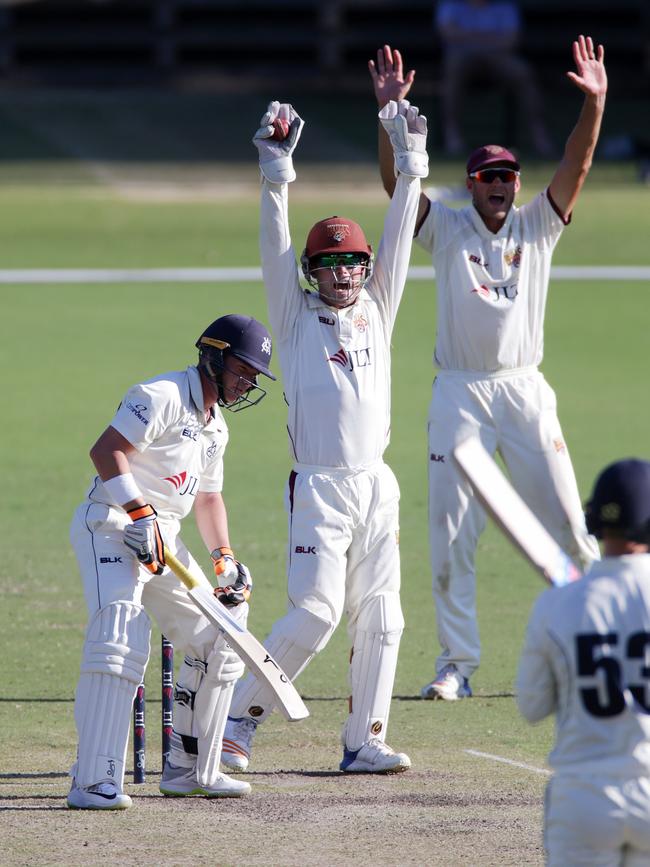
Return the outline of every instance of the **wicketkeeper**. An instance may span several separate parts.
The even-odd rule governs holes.
[[[288,223],[288,185],[296,178],[292,157],[304,123],[290,105],[272,101],[253,140],[258,149],[262,179],[260,242],[270,321],[277,343],[288,413],[289,443],[294,462],[285,493],[289,520],[288,613],[275,624],[265,645],[287,674],[294,679],[326,644],[345,612],[352,649],[350,669],[351,705],[343,733],[343,757],[339,768],[346,772],[389,773],[410,767],[408,755],[394,751],[385,742],[399,643],[404,623],[401,609],[398,512],[399,490],[394,474],[382,459],[390,434],[390,342],[405,283],[422,177],[427,176],[426,119],[408,102],[390,102],[379,115],[393,147],[396,188],[387,216],[376,260],[359,224],[337,214],[316,223],[309,232],[300,262],[311,291],[301,288]],[[236,691],[224,740],[222,760],[229,768],[242,769],[248,766],[254,730],[273,710],[272,696],[250,675]],[[271,138],[277,116],[289,121],[289,136],[280,143]]]
[[[67,806],[80,809],[126,809],[133,802],[122,789],[133,699],[148,662],[152,613],[162,631],[184,655],[176,686],[171,750],[159,788],[164,794],[177,796],[236,797],[247,794],[251,786],[219,772],[221,740],[235,682],[245,668],[214,626],[199,612],[180,582],[165,565],[163,545],[209,587],[208,580],[179,537],[180,521],[194,508],[198,528],[212,559],[218,586],[214,594],[244,623],[252,581],[248,569],[233,555],[223,495],[223,458],[229,432],[221,408],[235,412],[258,403],[266,392],[256,384],[259,373],[275,380],[269,368],[272,346],[270,334],[262,324],[249,316],[224,315],[209,325],[197,341],[198,365],[161,375],[132,387],[121,402],[113,419],[89,452],[97,471],[84,502],[77,509],[71,525],[71,539],[79,565],[89,617],[75,702],[78,749]]]

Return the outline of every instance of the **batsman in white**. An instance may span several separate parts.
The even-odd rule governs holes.
[[[345,612],[352,649],[350,668],[350,711],[342,734],[342,772],[393,773],[410,767],[409,757],[390,748],[385,741],[399,645],[404,623],[400,603],[399,521],[399,490],[395,475],[382,459],[390,433],[390,341],[406,278],[422,177],[427,176],[426,119],[407,103],[388,102],[379,117],[391,140],[396,184],[376,260],[360,226],[343,216],[333,216],[316,223],[309,232],[301,259],[303,273],[313,292],[301,288],[288,224],[288,184],[296,178],[291,158],[304,124],[291,105],[272,101],[253,140],[258,149],[262,179],[260,232],[262,264],[271,326],[276,339],[288,411],[289,446],[294,464],[285,490],[289,527],[288,554],[288,612],[274,626],[264,645],[293,680],[324,647]],[[250,675],[236,689],[224,739],[222,762],[234,770],[248,767],[253,733],[274,707],[270,694]],[[289,134],[282,143],[270,138],[277,115],[290,121]]]
[[[221,408],[237,411],[260,401],[266,392],[256,384],[258,373],[275,380],[269,369],[272,345],[268,329],[251,317],[234,314],[221,317],[209,325],[197,342],[199,361],[185,370],[166,373],[132,387],[121,402],[113,419],[89,452],[97,471],[86,498],[76,511],[71,525],[71,539],[79,564],[89,616],[75,701],[78,752],[67,802],[70,808],[111,810],[131,807],[131,798],[122,791],[133,699],[148,662],[152,613],[162,631],[185,655],[176,684],[170,757],[166,763],[159,790],[174,796],[237,797],[249,793],[250,785],[219,773],[221,739],[235,682],[245,668],[217,630],[194,605],[178,578],[165,566],[163,544],[196,575],[211,586],[178,535],[182,518],[194,507],[197,526],[211,556],[218,584],[215,594],[244,623],[251,582],[249,570],[235,559],[230,543],[226,508],[222,497],[224,452],[229,436]]]
[[[513,204],[521,185],[519,159],[499,144],[476,148],[467,161],[466,185],[473,201],[459,211],[421,195],[416,240],[432,255],[437,284],[437,329],[434,360],[437,370],[428,417],[429,511],[430,552],[440,653],[434,678],[420,691],[423,698],[453,700],[471,696],[469,679],[480,663],[480,645],[476,611],[475,551],[486,520],[484,511],[450,459],[454,446],[469,436],[478,437],[489,454],[500,452],[516,490],[572,559],[584,567],[599,555],[596,542],[586,531],[574,472],[557,415],[555,394],[538,368],[543,356],[543,325],[553,251],[570,217],[592,162],[604,109],[607,86],[603,47],[594,48],[591,38],[580,37],[572,46],[576,69],[567,76],[585,94],[582,109],[548,188],[519,208]],[[405,77],[400,53],[385,45],[369,65],[379,107],[408,94],[415,76],[413,69]],[[379,155],[382,180],[389,195],[395,194],[388,141],[380,129]]]
[[[593,565],[583,578],[564,587],[545,591],[538,599],[531,613],[517,678],[517,703],[522,714],[532,723],[556,714],[555,745],[548,759],[554,771],[548,787],[545,805],[545,846],[550,867],[620,867],[644,867],[650,863],[650,595],[650,462],[629,458],[610,465],[599,475],[586,508],[587,527],[603,544],[603,559]]]

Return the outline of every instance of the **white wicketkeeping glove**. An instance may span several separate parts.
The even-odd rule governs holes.
[[[293,165],[292,154],[299,140],[304,123],[290,104],[271,101],[260,121],[260,127],[255,134],[252,141],[258,149],[260,169],[264,177],[271,183],[288,183],[294,181],[296,177]],[[290,128],[287,137],[282,141],[276,141],[271,138],[274,132],[273,121],[277,118],[282,118],[288,121]]]
[[[410,104],[408,100],[391,101],[379,112],[379,119],[389,137],[393,149],[395,160],[395,176],[399,173],[412,177],[426,178],[428,174],[428,155],[426,150],[427,128],[427,121],[425,115],[420,115],[417,107]]]

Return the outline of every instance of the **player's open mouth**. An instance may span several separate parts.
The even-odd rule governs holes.
[[[489,202],[494,205],[501,205],[505,203],[505,195],[498,193],[492,193],[488,198]]]

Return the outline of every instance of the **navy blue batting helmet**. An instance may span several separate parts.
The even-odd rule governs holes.
[[[247,363],[272,380],[276,379],[269,369],[272,352],[272,342],[271,335],[263,324],[252,317],[239,314],[229,314],[221,317],[210,324],[201,335],[196,344],[200,351],[209,353],[212,349],[231,354]]]
[[[272,342],[270,334],[263,324],[251,317],[239,314],[229,314],[221,317],[210,324],[197,340],[196,345],[199,350],[199,368],[216,388],[219,405],[233,412],[255,405],[265,396],[266,391],[257,384],[257,375],[250,379],[238,375],[239,382],[247,386],[243,392],[226,387],[224,377],[226,372],[233,373],[228,361],[231,356],[245,363],[272,380],[276,379],[269,369],[272,351]]]
[[[587,528],[595,537],[602,540],[604,530],[611,530],[629,540],[650,545],[650,463],[640,459],[630,458],[613,463],[604,469],[596,480],[591,498],[586,504],[585,513]]]

